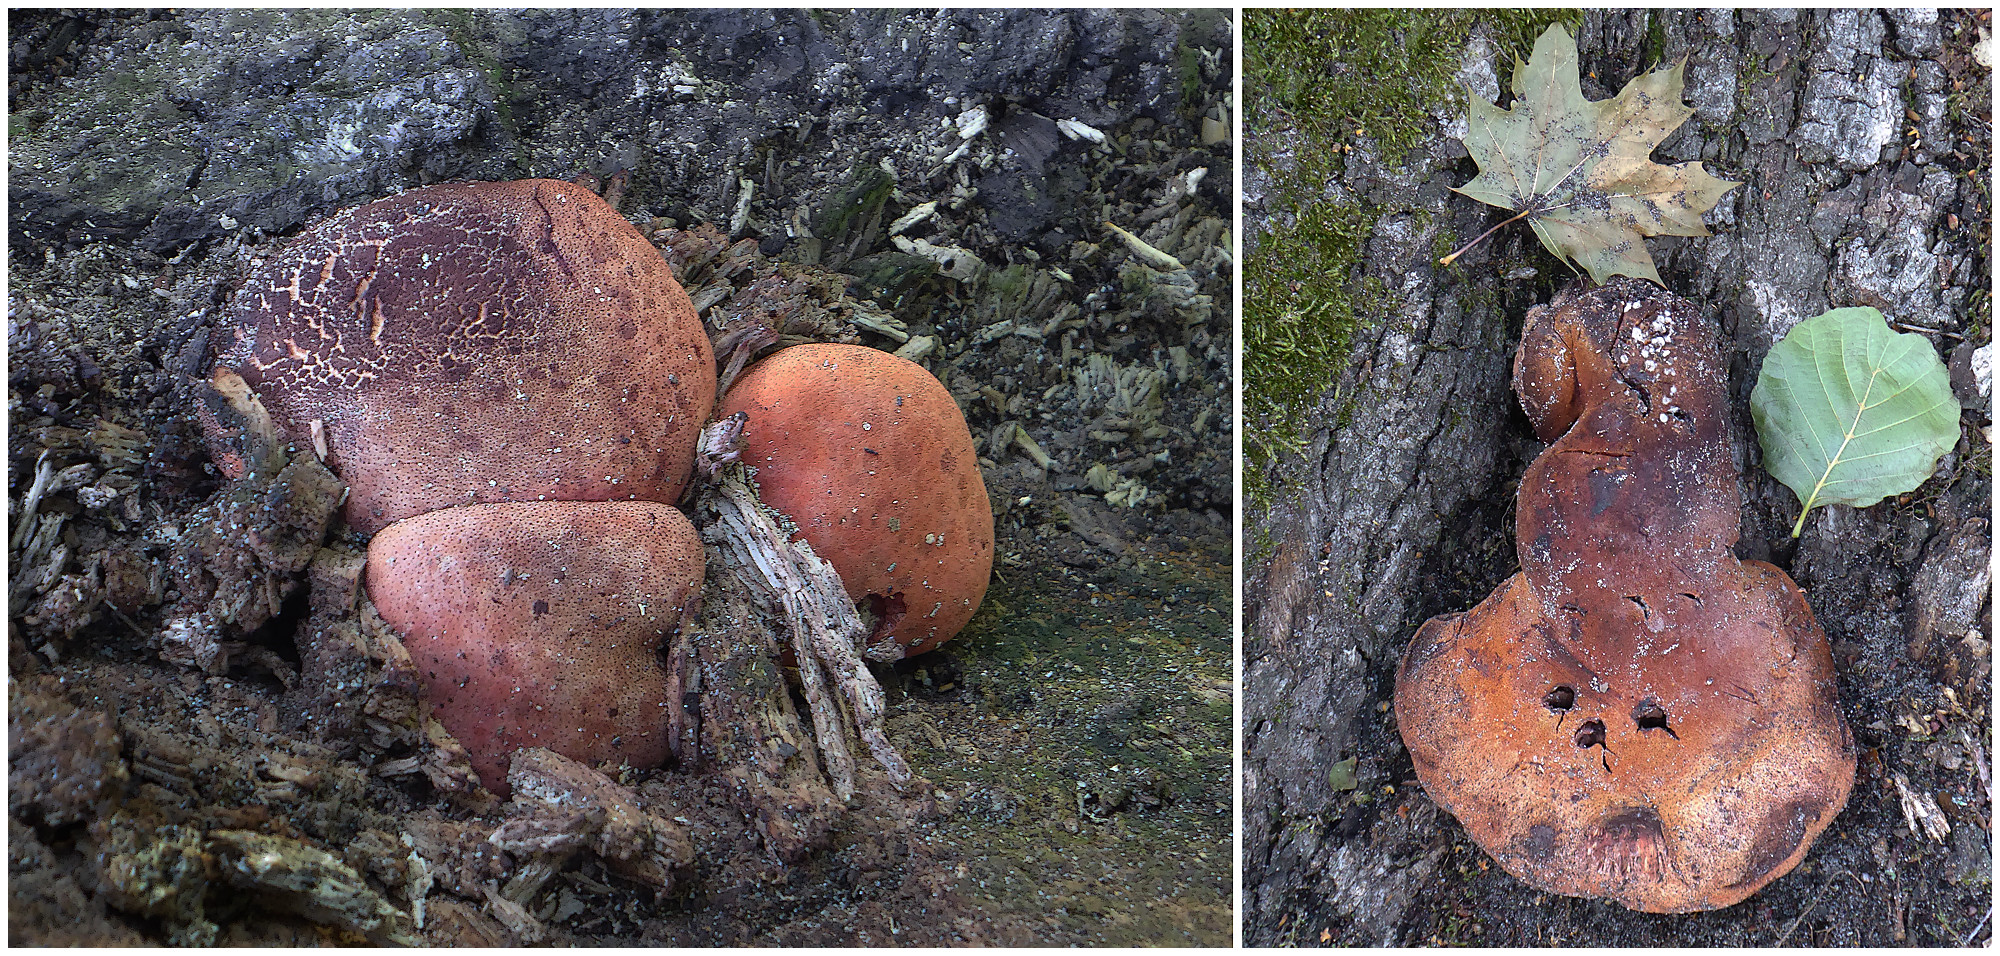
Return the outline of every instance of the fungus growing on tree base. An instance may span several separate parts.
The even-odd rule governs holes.
[[[670,753],[667,679],[657,648],[696,597],[702,576],[702,548],[688,520],[672,508],[690,474],[697,437],[714,401],[715,365],[701,321],[662,256],[602,199],[573,183],[530,181],[433,185],[343,211],[314,224],[249,278],[234,298],[211,382],[232,407],[239,392],[262,401],[272,430],[295,448],[323,457],[349,486],[346,523],[372,540],[366,574],[368,596],[409,647],[442,723],[465,745],[484,784],[504,794],[508,753],[540,745],[577,760],[657,765]],[[234,478],[251,465],[232,445],[224,408],[210,401],[199,410],[215,457]]]
[[[1650,913],[1707,910],[1737,903],[1795,866],[1846,801],[1856,767],[1853,739],[1839,712],[1829,644],[1797,587],[1776,566],[1734,557],[1739,508],[1721,360],[1694,307],[1638,280],[1588,290],[1568,289],[1552,305],[1531,310],[1516,361],[1515,388],[1540,438],[1553,442],[1521,479],[1516,531],[1521,570],[1471,612],[1434,617],[1415,635],[1396,676],[1395,707],[1399,727],[1425,789],[1510,873],[1549,893],[1609,899]]]
[[[958,407],[942,384],[916,363],[862,345],[812,344],[789,347],[755,363],[737,380],[719,404],[718,417],[747,413],[741,461],[755,469],[760,500],[791,518],[814,551],[833,566],[853,599],[865,602],[878,621],[870,644],[892,637],[912,654],[930,650],[957,634],[971,618],[986,592],[993,562],[993,517],[971,436]]]
[[[529,502],[453,507],[397,522],[380,532],[370,545],[365,584],[379,612],[403,639],[440,722],[467,748],[483,784],[506,797],[508,757],[519,747],[543,747],[587,764],[613,759],[648,768],[670,756],[672,713],[660,644],[691,615],[703,577],[702,545],[688,518],[670,506],[649,502]]]

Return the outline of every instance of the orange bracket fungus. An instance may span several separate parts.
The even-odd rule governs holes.
[[[912,654],[930,650],[959,633],[984,597],[993,561],[994,523],[971,435],[950,392],[921,366],[883,351],[855,345],[809,344],[783,349],[755,363],[737,379],[720,403],[718,416],[747,413],[741,462],[754,468],[761,501],[790,517],[812,549],[834,567],[853,600],[866,603],[876,620],[871,645],[891,639]]]
[[[702,323],[659,252],[598,196],[569,182],[531,181],[431,186],[343,211],[312,226],[250,278],[235,297],[212,381],[221,389],[250,387],[285,441],[328,462],[350,488],[344,516],[354,530],[373,535],[365,583],[379,613],[403,635],[443,726],[467,745],[484,784],[504,795],[506,762],[514,748],[540,745],[575,759],[657,764],[669,753],[661,641],[688,613],[702,578],[702,546],[686,518],[672,508],[689,478],[698,436],[713,403],[716,369]],[[213,408],[200,410],[216,460],[231,472],[244,468]]]
[[[1793,868],[1844,805],[1856,771],[1854,739],[1839,712],[1830,647],[1797,586],[1775,566],[1734,556],[1739,507],[1722,359],[1694,306],[1645,282],[1619,281],[1599,289],[1572,289],[1529,313],[1515,368],[1515,388],[1546,449],[1520,481],[1516,534],[1521,570],[1470,612],[1433,617],[1413,638],[1397,674],[1394,711],[1426,792],[1510,873],[1545,892],[1610,900],[1648,912],[1686,912],[1731,906]]]

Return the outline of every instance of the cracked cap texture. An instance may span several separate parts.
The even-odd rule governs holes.
[[[435,185],[345,210],[314,225],[249,278],[232,302],[218,365],[239,373],[270,409],[286,440],[299,449],[313,448],[318,427],[334,468],[351,487],[346,520],[363,534],[426,511],[474,502],[635,499],[672,503],[688,479],[697,435],[714,402],[715,364],[701,321],[661,255],[625,220],[589,190],[556,180]]]

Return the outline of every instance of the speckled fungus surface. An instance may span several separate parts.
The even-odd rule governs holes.
[[[866,604],[878,617],[874,641],[892,637],[913,653],[930,650],[959,633],[985,595],[993,559],[993,518],[971,435],[951,394],[920,365],[862,345],[812,344],[786,348],[752,365],[723,397],[718,414],[747,413],[742,461],[755,469],[760,499],[793,519],[802,537],[838,572],[851,597]]]
[[[1508,872],[1549,893],[1610,899],[1645,912],[1683,912],[1731,906],[1794,867],[1845,803],[1856,770],[1853,739],[1839,712],[1830,646],[1796,585],[1776,566],[1735,558],[1739,506],[1722,363],[1708,328],[1692,305],[1644,282],[1627,281],[1588,291],[1572,290],[1530,313],[1516,363],[1515,388],[1547,449],[1521,479],[1516,539],[1522,569],[1471,612],[1427,621],[1408,648],[1397,677],[1394,709],[1423,786]]]
[[[344,512],[350,526],[369,534],[401,519],[446,506],[495,501],[676,500],[690,472],[695,441],[714,400],[715,368],[711,348],[693,307],[656,249],[595,194],[567,182],[529,181],[430,186],[346,210],[314,225],[249,279],[233,301],[219,366],[239,373],[270,410],[287,440],[300,450],[324,447],[351,493]]]
[[[348,484],[347,523],[370,535],[367,592],[381,614],[405,638],[444,726],[468,748],[484,785],[504,793],[508,757],[517,747],[542,746],[578,760],[657,764],[668,756],[661,640],[678,625],[702,578],[702,550],[686,518],[672,508],[689,477],[698,436],[713,403],[716,368],[701,322],[658,251],[595,194],[567,182],[532,181],[432,186],[346,210],[314,225],[252,276],[235,296],[213,379],[219,389],[248,383],[296,453],[321,455]],[[243,467],[212,410],[204,411],[213,451],[225,468]]]
[[[543,747],[585,763],[620,761],[645,768],[666,761],[669,749],[667,683],[659,646],[692,613],[703,575],[702,546],[688,518],[670,506],[649,502],[529,502],[452,507],[397,522],[379,533],[370,545],[365,584],[383,619],[398,631],[416,664],[438,718],[469,751],[482,782],[504,796],[509,756],[519,747]]]

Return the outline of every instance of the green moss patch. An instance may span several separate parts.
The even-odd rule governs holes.
[[[1245,259],[1243,316],[1245,492],[1257,503],[1269,500],[1267,467],[1285,453],[1302,447],[1306,414],[1322,392],[1331,386],[1361,323],[1355,307],[1379,315],[1383,311],[1352,278],[1373,224],[1387,210],[1359,201],[1330,199],[1350,151],[1363,141],[1386,162],[1395,163],[1437,135],[1432,109],[1442,101],[1462,111],[1465,93],[1454,77],[1465,45],[1477,25],[1485,21],[1499,46],[1503,84],[1512,66],[1511,50],[1524,56],[1541,30],[1558,21],[1576,30],[1581,14],[1572,10],[1488,11],[1452,10],[1249,10],[1243,14],[1246,160],[1274,175],[1275,184],[1265,201],[1272,223]]]

